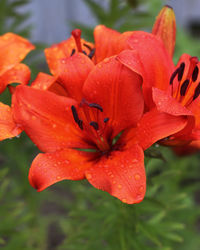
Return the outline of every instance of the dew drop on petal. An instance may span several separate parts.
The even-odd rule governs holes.
[[[64,162],[65,164],[69,164],[71,162],[69,160],[65,160]]]
[[[121,200],[123,201],[122,202],[126,203],[127,201],[125,198]]]
[[[121,189],[122,187],[122,185],[118,184],[118,188]]]
[[[144,187],[142,186],[140,186],[139,191],[142,193],[144,191]]]
[[[57,176],[56,179],[59,180],[62,178],[59,176]]]
[[[139,174],[135,174],[134,178],[136,179],[134,180],[140,180],[141,176]]]

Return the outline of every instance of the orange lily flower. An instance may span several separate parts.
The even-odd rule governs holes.
[[[118,57],[119,60],[130,69],[139,74],[143,77],[143,90],[146,107],[146,111],[148,111],[140,121],[140,129],[145,129],[145,122],[153,115],[155,115],[155,110],[175,116],[186,116],[188,121],[186,127],[182,130],[174,134],[172,132],[171,136],[160,141],[164,145],[173,146],[177,147],[176,151],[183,151],[182,145],[188,145],[187,150],[190,150],[190,144],[192,151],[200,146],[200,121],[199,116],[200,114],[198,109],[200,100],[199,97],[200,91],[199,62],[197,57],[192,57],[186,54],[182,55],[176,67],[175,67],[171,58],[173,50],[172,41],[174,41],[175,37],[174,33],[170,35],[168,37],[163,35],[162,29],[166,31],[166,23],[173,24],[174,16],[170,14],[172,20],[169,22],[164,21],[165,17],[163,11],[161,16],[159,15],[153,29],[153,35],[148,33],[141,35],[138,32],[130,37],[128,41],[133,50],[127,50],[122,52]],[[171,40],[171,46],[166,50],[167,39]],[[144,149],[149,146],[144,142],[140,142]],[[174,32],[174,25],[171,25],[169,31]]]
[[[16,83],[27,84],[30,79],[30,71],[28,67],[24,64],[20,63],[25,57],[34,47],[29,41],[15,34],[11,33],[6,33],[0,37],[0,93],[2,93],[8,85],[12,83]],[[10,107],[0,102],[0,140],[3,140],[7,138],[13,137],[19,134],[21,131],[15,124],[12,117],[12,111]]]
[[[123,66],[116,57],[107,58],[95,66],[89,71],[83,70],[82,64],[78,63],[84,58],[78,54],[66,60],[74,60],[73,57],[77,59],[77,63],[74,68],[81,67],[82,77],[86,79],[82,85],[73,84],[68,80],[66,84],[66,90],[70,89],[71,97],[61,96],[51,92],[26,86],[18,86],[13,96],[13,105],[15,122],[24,129],[27,134],[43,153],[39,154],[34,160],[30,169],[29,176],[30,184],[40,192],[49,186],[59,181],[67,179],[74,180],[78,180],[86,178],[94,187],[106,191],[124,202],[129,204],[141,202],[144,197],[146,188],[146,181],[143,157],[143,149],[137,144],[138,137],[145,136],[142,132],[136,136],[127,139],[126,133],[122,133],[119,140],[114,140],[122,131],[131,130],[135,131],[135,128],[143,113],[144,103],[141,88],[142,78],[136,73]],[[148,138],[148,144],[152,144],[164,136],[168,136],[172,131],[176,133],[186,125],[186,119],[183,117],[176,117],[166,114],[157,115],[158,122],[157,125],[162,128],[162,135],[156,135],[157,127],[149,125],[150,134]],[[178,126],[160,126],[159,121],[164,121],[158,117],[161,116],[175,124],[179,121]],[[91,60],[85,60],[84,65],[86,69],[91,67]],[[76,76],[74,80],[79,84],[79,80]],[[151,137],[151,131],[155,136]]]

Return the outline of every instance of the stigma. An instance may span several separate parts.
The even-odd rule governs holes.
[[[73,48],[71,52],[71,56],[73,56],[76,52],[76,51],[80,53],[82,53],[89,57],[91,60],[94,57],[95,53],[95,48],[91,48],[88,44],[84,43],[83,44],[82,46],[81,37],[81,30],[79,29],[74,29],[71,33],[76,45],[76,48]],[[85,51],[86,50],[89,50],[88,55]],[[84,51],[84,46],[85,48],[85,49]]]

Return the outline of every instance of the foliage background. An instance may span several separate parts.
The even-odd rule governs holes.
[[[0,248],[4,250],[19,250],[24,249],[33,250],[65,250],[99,250],[144,250],[157,249],[168,250],[172,249],[189,250],[200,250],[200,214],[199,203],[200,185],[199,154],[181,158],[175,156],[170,149],[155,145],[150,149],[146,151],[147,193],[143,202],[136,205],[126,205],[104,192],[94,189],[85,181],[74,182],[70,181],[64,181],[55,185],[40,193],[36,192],[29,184],[27,179],[28,169],[32,160],[39,151],[24,133],[18,138],[1,142],[0,147]],[[100,6],[100,1],[88,0],[83,0],[99,22],[120,31],[141,29],[150,31],[155,17],[164,3],[159,0],[108,0],[110,8],[106,9]],[[31,0],[0,0],[0,33],[11,31],[29,38],[31,26],[22,25],[31,13],[19,14],[18,8],[27,4]],[[186,52],[200,57],[199,39],[195,39],[178,28],[176,51],[174,59],[176,63],[181,53]],[[47,70],[44,59],[40,56],[45,45],[37,44],[37,51],[30,54],[26,60],[33,72],[33,80],[37,72]],[[87,27],[72,21],[72,27],[80,27],[83,31],[83,37],[92,40],[92,27]],[[10,102],[9,96],[7,92],[1,95],[1,101]],[[142,9],[138,8],[142,5],[146,6]]]

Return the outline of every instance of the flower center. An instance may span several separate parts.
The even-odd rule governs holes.
[[[89,51],[88,55],[82,48],[81,37],[81,30],[79,29],[74,29],[71,33],[75,41],[76,45],[76,49],[72,49],[71,56],[73,56],[76,51],[77,48],[77,51],[86,55],[91,59],[92,59],[95,53],[95,48],[91,48],[88,44],[84,43],[83,44],[84,47],[88,50],[89,50]]]
[[[105,152],[109,151],[110,150],[112,145],[112,141],[110,140],[109,139],[109,128],[108,124],[109,122],[109,118],[103,116],[103,108],[99,105],[95,103],[89,103],[85,100],[82,100],[77,109],[73,104],[71,107],[72,112],[74,120],[78,126],[78,128],[82,130],[82,131],[97,147],[100,151]]]
[[[170,80],[171,91],[171,95],[180,102],[183,106],[187,106],[191,104],[200,94],[200,82],[197,81],[199,74],[199,67],[198,65],[199,61],[197,57],[192,57],[189,59],[189,63],[187,66],[183,61],[180,65],[172,74]]]

